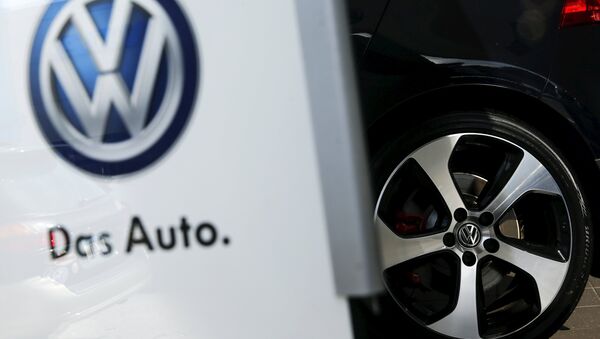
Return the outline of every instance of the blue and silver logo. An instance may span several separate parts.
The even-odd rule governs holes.
[[[38,123],[49,143],[65,160],[86,171],[101,175],[111,176],[130,173],[144,168],[156,161],[172,146],[189,120],[197,92],[199,73],[199,63],[195,41],[189,22],[174,0],[55,0],[49,7],[40,24],[34,41],[30,65],[30,82],[32,99]]]

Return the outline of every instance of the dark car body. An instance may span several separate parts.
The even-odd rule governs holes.
[[[600,155],[600,26],[589,24],[560,27],[564,0],[516,0],[494,1],[458,0],[350,0],[348,4],[357,71],[363,111],[363,119],[368,129],[370,149],[375,150],[392,134],[399,133],[417,119],[444,111],[478,109],[485,108],[507,112],[528,123],[548,137],[561,151],[566,160],[577,169],[576,174],[582,183],[591,206],[600,206],[600,172],[597,165]],[[594,276],[600,274],[600,263],[597,259],[593,271]],[[595,225],[600,225],[600,218],[595,214]]]

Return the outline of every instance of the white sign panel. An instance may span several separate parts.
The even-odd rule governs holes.
[[[332,218],[324,206],[323,170],[315,138],[310,82],[297,4],[293,1],[99,0],[38,1],[0,0],[0,167],[0,338],[39,337],[64,338],[350,338],[352,328],[347,302],[336,287],[327,220]],[[346,89],[334,88],[338,96]]]

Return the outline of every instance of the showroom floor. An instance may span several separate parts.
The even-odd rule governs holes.
[[[580,338],[584,339],[591,338],[600,338],[600,279],[591,277],[578,306],[567,322],[565,324],[562,330],[552,337],[557,339],[564,338]]]

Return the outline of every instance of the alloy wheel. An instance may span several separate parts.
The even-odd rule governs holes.
[[[504,138],[483,133],[459,133],[437,138],[408,155],[393,171],[381,190],[376,207],[375,220],[382,248],[383,276],[388,291],[404,311],[418,323],[439,334],[460,338],[501,337],[517,332],[540,316],[557,297],[569,269],[572,243],[572,227],[564,196],[552,173],[529,151]]]

